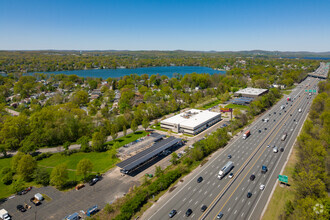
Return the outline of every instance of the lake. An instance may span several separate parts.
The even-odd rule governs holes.
[[[169,78],[173,77],[173,74],[176,73],[183,75],[191,73],[203,73],[216,74],[214,73],[221,74],[225,74],[226,71],[215,70],[211,68],[206,67],[192,66],[168,66],[164,67],[151,67],[131,69],[97,69],[81,70],[65,71],[45,72],[43,73],[50,74],[63,74],[70,75],[74,74],[80,77],[90,77],[101,78],[106,79],[110,77],[114,78],[118,78],[122,77],[126,75],[135,74],[139,75],[146,74],[151,75],[155,74],[164,75],[168,76]],[[32,75],[34,73],[29,73]]]

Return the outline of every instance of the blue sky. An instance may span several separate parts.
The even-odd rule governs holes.
[[[203,0],[153,0],[60,0],[0,0],[0,50],[30,50],[45,49],[106,50],[110,49],[121,50],[202,50],[231,51],[261,49],[266,50],[297,51],[330,51],[330,0]]]

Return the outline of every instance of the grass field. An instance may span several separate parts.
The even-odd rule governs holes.
[[[204,109],[204,110],[215,106],[221,103],[221,101],[220,100],[216,100],[203,106],[202,109]]]
[[[289,95],[292,91],[290,90],[285,90],[287,91],[282,91],[283,94]]]
[[[283,175],[288,175],[288,181],[291,186],[280,186],[278,183],[269,204],[264,215],[262,219],[264,220],[271,219],[279,219],[279,216],[283,213],[286,201],[290,200],[293,201],[294,197],[294,183],[292,180],[292,175],[297,159],[296,151],[294,148],[286,166]]]
[[[115,141],[111,141],[104,143],[111,146],[116,142],[119,142],[119,145],[117,146],[121,147],[140,138],[146,136],[148,133],[145,131],[136,131],[134,134],[132,133],[125,136],[117,139]]]
[[[229,104],[224,107],[226,108],[230,108],[234,109],[247,110],[248,108],[248,106],[240,105],[233,104]]]
[[[105,172],[112,167],[115,163],[119,161],[120,160],[116,158],[112,158],[113,152],[109,151],[106,152],[98,152],[82,153],[84,152],[75,153],[69,156],[63,155],[59,153],[57,153],[48,158],[42,160],[38,162],[38,165],[42,167],[52,168],[60,164],[64,163],[67,165],[68,169],[76,170],[77,165],[81,159],[87,158],[88,159],[93,163],[93,171],[96,172]]]
[[[0,172],[0,199],[3,198],[7,197],[7,196],[11,195],[10,190],[11,192],[11,187],[10,185],[8,186],[2,183],[2,179],[4,175],[3,176]],[[9,167],[12,165],[10,164],[12,159],[10,158],[3,158],[1,159],[0,160],[0,170],[5,167]]]

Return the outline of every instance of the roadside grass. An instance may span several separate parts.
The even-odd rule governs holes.
[[[284,94],[288,95],[293,91],[290,90],[286,90],[281,92]]]
[[[229,104],[224,107],[226,108],[230,108],[234,109],[247,110],[248,108],[248,106],[240,105],[233,104]]]
[[[262,218],[263,220],[270,219],[279,219],[280,216],[284,211],[286,201],[290,200],[293,201],[294,197],[294,181],[292,181],[292,174],[294,170],[295,165],[297,162],[297,152],[295,148],[294,146],[294,148],[291,155],[290,154],[289,160],[284,170],[283,175],[287,175],[290,186],[280,186],[278,182],[272,197],[264,215]]]
[[[160,123],[157,123],[157,124],[150,127],[150,128],[162,131],[167,132],[168,130],[161,128]]]

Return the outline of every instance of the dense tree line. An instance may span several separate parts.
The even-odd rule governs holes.
[[[295,187],[294,189],[295,197],[293,201],[286,201],[285,212],[282,216],[283,219],[330,219],[330,202],[328,194],[330,190],[329,171],[330,171],[329,160],[330,128],[330,82],[319,82],[319,93],[313,101],[310,112],[309,117],[305,122],[301,133],[298,138],[297,144],[298,154],[298,161],[295,166],[293,176]]]

